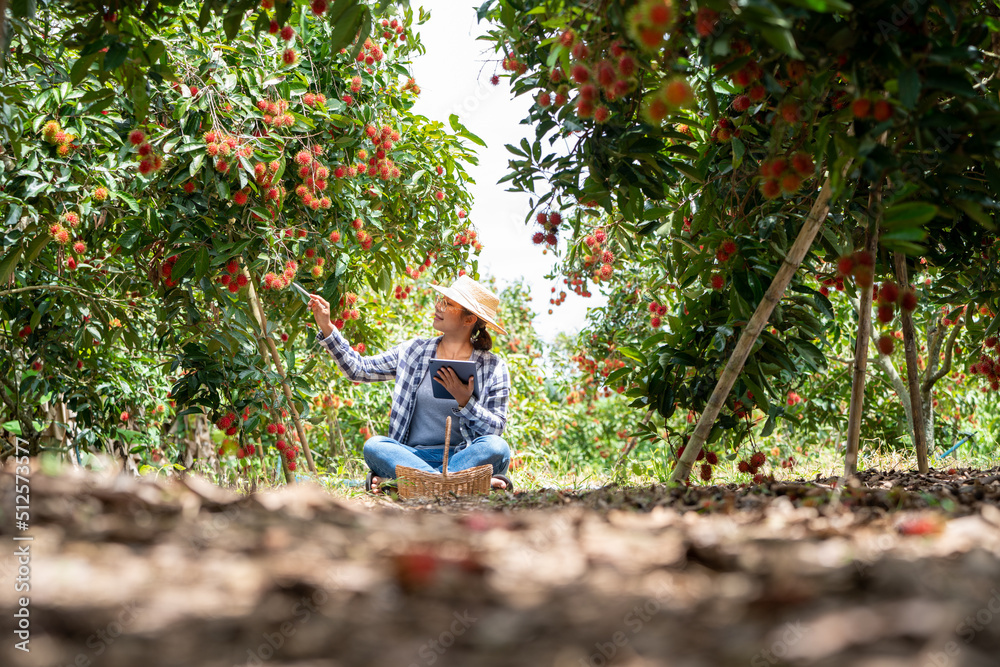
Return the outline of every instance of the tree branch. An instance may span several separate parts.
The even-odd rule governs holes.
[[[95,301],[101,300],[115,304],[124,308],[129,307],[126,301],[121,301],[103,296],[92,292],[71,286],[63,285],[35,285],[0,291],[0,297],[31,291],[68,291],[91,299]]]
[[[921,388],[922,392],[928,392],[938,380],[947,375],[951,370],[953,358],[953,351],[956,344],[959,333],[964,323],[964,317],[960,316],[958,320],[955,324],[949,336],[945,349],[945,360],[939,371],[925,378]],[[935,358],[937,358],[937,351],[935,351]]]

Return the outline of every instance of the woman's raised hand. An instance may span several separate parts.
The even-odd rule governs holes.
[[[314,317],[316,323],[325,338],[329,336],[333,329],[330,316],[330,304],[320,296],[316,294],[310,294],[309,308],[312,310]]]

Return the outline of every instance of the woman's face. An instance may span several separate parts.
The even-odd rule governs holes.
[[[463,328],[470,327],[474,320],[474,315],[468,312],[459,304],[447,297],[440,295],[435,304],[435,313],[433,323],[433,327],[437,330],[443,333],[448,333],[462,330]]]

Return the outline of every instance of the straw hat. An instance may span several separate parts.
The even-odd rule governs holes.
[[[461,305],[481,319],[490,329],[503,334],[507,333],[495,320],[497,314],[496,311],[499,301],[496,295],[481,284],[467,276],[462,275],[449,287],[431,285],[432,288]]]

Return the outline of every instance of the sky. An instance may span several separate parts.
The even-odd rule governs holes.
[[[590,298],[579,297],[566,288],[561,279],[545,280],[555,260],[551,252],[546,255],[530,239],[536,227],[523,222],[530,209],[528,194],[505,192],[506,184],[496,185],[507,172],[507,162],[511,155],[503,146],[508,143],[517,145],[523,136],[533,141],[534,127],[518,123],[527,113],[532,100],[527,96],[512,98],[507,78],[502,77],[498,86],[491,85],[489,79],[494,73],[502,74],[499,61],[487,42],[475,40],[488,29],[486,24],[478,24],[475,9],[467,0],[423,0],[411,4],[415,9],[421,5],[432,13],[428,23],[415,27],[428,53],[414,58],[412,73],[422,92],[412,111],[448,125],[448,117],[454,112],[467,128],[486,142],[487,148],[475,146],[480,160],[479,166],[469,165],[469,174],[477,182],[469,187],[474,201],[469,217],[484,247],[479,257],[480,272],[495,277],[500,287],[524,278],[532,293],[536,332],[550,343],[559,332],[575,333],[584,327],[587,307],[603,305],[604,299],[598,294]],[[552,287],[567,291],[569,297],[560,306],[549,305]],[[546,313],[551,306],[553,315]]]

